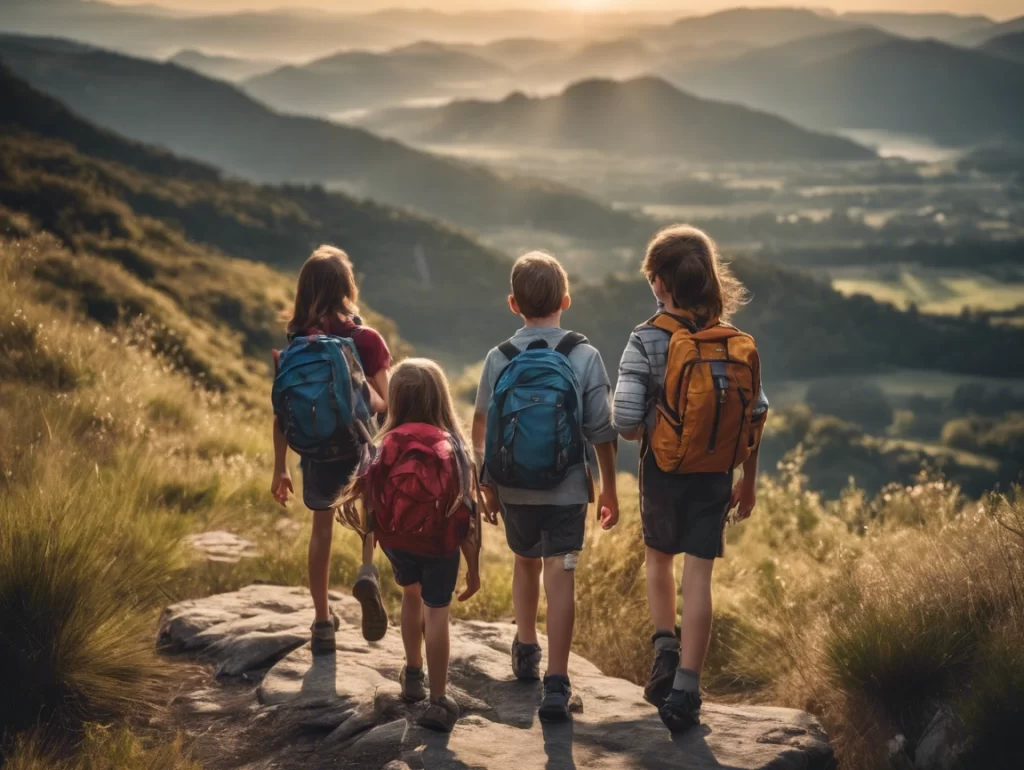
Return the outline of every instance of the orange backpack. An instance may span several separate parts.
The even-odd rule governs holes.
[[[753,410],[761,387],[759,357],[753,337],[713,318],[703,329],[697,329],[691,317],[660,313],[647,323],[671,334],[667,357],[664,388],[656,406],[655,426],[650,436],[650,446],[660,470],[671,473],[694,473],[729,472],[743,463],[759,444],[763,425],[754,421]]]

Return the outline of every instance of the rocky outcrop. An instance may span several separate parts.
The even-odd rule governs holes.
[[[193,721],[214,720],[229,712],[250,726],[265,725],[261,734],[275,736],[253,761],[253,752],[237,751],[238,763],[222,760],[216,767],[255,770],[334,767],[447,770],[467,768],[514,768],[518,770],[550,770],[640,768],[814,770],[833,766],[833,753],[819,724],[807,713],[784,708],[705,705],[703,727],[673,740],[635,684],[605,676],[590,662],[574,655],[569,666],[578,699],[572,724],[544,726],[536,718],[540,684],[517,682],[511,675],[508,650],[515,628],[506,623],[454,622],[452,630],[451,692],[464,713],[451,736],[430,733],[414,724],[422,705],[407,705],[400,700],[397,680],[403,657],[400,635],[394,627],[380,643],[366,643],[359,632],[359,604],[341,593],[332,597],[341,621],[337,656],[313,659],[307,645],[312,606],[304,589],[261,585],[168,607],[161,620],[159,643],[169,653],[192,652],[213,663],[220,681],[179,697],[178,707],[190,711]],[[249,688],[222,686],[240,678],[251,683]]]

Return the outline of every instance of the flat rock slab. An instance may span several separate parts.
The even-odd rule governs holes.
[[[815,770],[833,767],[833,753],[818,722],[804,711],[769,707],[733,707],[705,704],[702,727],[673,739],[636,684],[603,675],[593,664],[573,654],[569,672],[581,704],[568,725],[542,725],[536,716],[541,684],[518,682],[510,673],[509,648],[515,627],[506,623],[452,622],[451,693],[461,705],[463,714],[451,736],[432,733],[415,725],[424,704],[405,704],[399,697],[398,675],[404,658],[399,629],[392,627],[380,643],[367,643],[360,634],[358,603],[348,595],[331,594],[341,621],[337,655],[313,658],[307,645],[312,606],[305,589],[261,585],[168,607],[161,620],[160,642],[167,650],[192,650],[208,658],[224,676],[263,675],[252,697],[252,719],[273,714],[282,730],[315,731],[318,743],[306,760],[264,758],[259,764],[268,768],[366,767],[378,770],[389,763],[433,770],[513,767],[517,770],[553,770],[638,768]],[[207,691],[197,697],[212,716],[218,712]]]

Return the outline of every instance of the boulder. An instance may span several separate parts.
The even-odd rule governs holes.
[[[260,683],[252,694],[251,719],[272,714],[281,728],[318,734],[316,748],[298,758],[290,755],[281,766],[319,768],[329,762],[344,767],[413,767],[427,770],[514,767],[518,770],[553,770],[638,768],[814,770],[833,767],[833,752],[818,722],[806,712],[782,708],[705,704],[701,728],[672,738],[635,684],[603,675],[593,664],[573,654],[569,669],[576,697],[571,723],[543,726],[536,717],[541,684],[516,681],[510,671],[509,648],[515,629],[508,623],[452,622],[451,691],[463,713],[452,735],[433,734],[415,724],[426,704],[405,704],[399,696],[398,676],[404,659],[399,629],[393,627],[380,643],[367,643],[360,634],[358,602],[346,595],[331,595],[341,622],[336,656],[312,657],[307,641],[312,605],[305,590],[261,585],[168,607],[163,616],[159,638],[168,650],[192,650],[209,659],[223,676],[255,676]],[[196,699],[199,714],[217,712],[206,688]],[[238,768],[227,761],[217,767]]]

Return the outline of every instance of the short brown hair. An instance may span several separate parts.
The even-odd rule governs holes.
[[[293,312],[287,323],[287,332],[297,334],[316,327],[331,314],[350,316],[358,313],[358,292],[352,264],[347,254],[339,248],[322,245],[305,262],[300,271]]]
[[[511,277],[511,291],[522,315],[528,319],[547,318],[561,309],[563,300],[569,290],[568,277],[563,267],[552,255],[541,251],[533,251],[519,258],[513,266]]]
[[[726,320],[748,301],[748,294],[744,286],[733,274],[728,264],[721,262],[715,241],[702,231],[689,225],[673,225],[658,232],[649,243],[641,269],[649,283],[660,277],[676,306],[692,313],[697,321],[705,323],[714,318]]]

